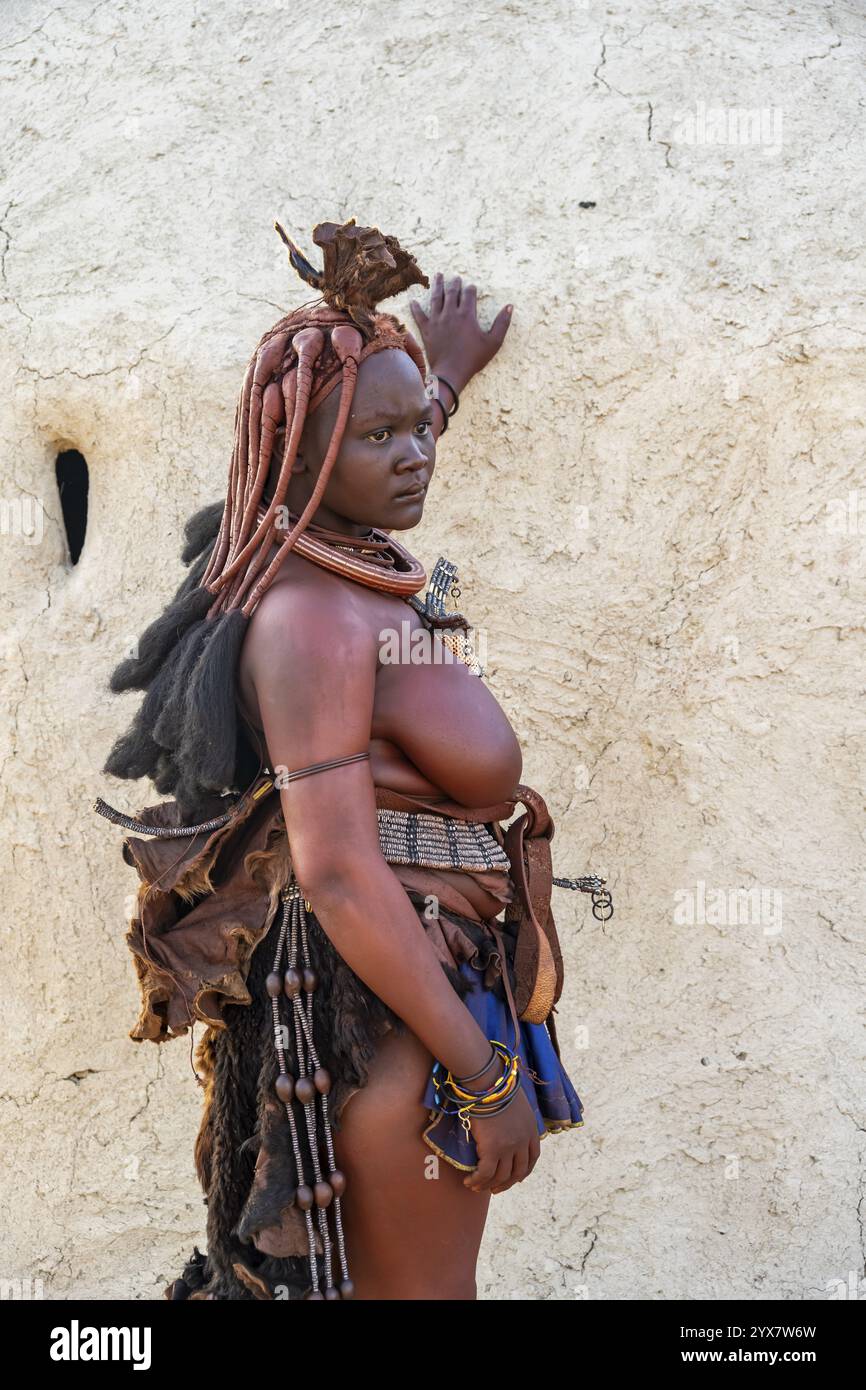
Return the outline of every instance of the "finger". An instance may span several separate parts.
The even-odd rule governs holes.
[[[536,1133],[530,1142],[529,1148],[530,1152],[530,1171],[536,1165],[541,1153],[541,1139],[540,1135]]]
[[[444,303],[444,277],[442,272],[436,272],[431,293],[431,298],[430,303],[431,311],[441,311]]]
[[[497,1166],[491,1185],[491,1193],[495,1194],[506,1190],[511,1184],[511,1179],[514,1155],[511,1154],[502,1158]]]
[[[429,321],[429,317],[420,306],[420,300],[410,300],[410,309],[416,322],[421,330],[425,328]]]
[[[481,1191],[488,1187],[495,1174],[497,1166],[496,1160],[488,1157],[481,1159],[475,1169],[465,1179],[464,1185],[475,1191]]]
[[[460,304],[462,309],[464,309],[471,314],[475,313],[476,307],[477,289],[475,285],[471,283],[463,287]]]
[[[462,283],[462,278],[458,275],[453,277],[449,283],[446,294],[446,301],[451,307],[456,308],[460,306],[460,298]]]
[[[496,1186],[491,1190],[494,1195],[500,1191],[504,1191],[523,1181],[528,1177],[533,1165],[531,1155],[531,1142],[515,1153],[510,1179],[503,1187]]]
[[[498,348],[502,343],[511,321],[513,310],[513,305],[506,305],[497,315],[486,335]]]
[[[530,1146],[529,1144],[515,1154],[511,1177],[511,1184],[513,1185],[524,1181],[529,1174],[532,1166],[531,1159]]]

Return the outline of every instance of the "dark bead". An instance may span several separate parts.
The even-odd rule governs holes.
[[[300,1103],[305,1105],[310,1103],[315,1098],[316,1092],[316,1088],[310,1077],[300,1077],[295,1084],[295,1094]]]
[[[312,1188],[306,1184],[302,1184],[296,1189],[295,1198],[296,1204],[300,1210],[306,1211],[311,1209],[314,1204],[314,1194]]]
[[[285,973],[283,985],[286,995],[292,998],[299,995],[302,983],[300,973],[294,968],[288,968]]]
[[[313,1080],[316,1090],[322,1095],[328,1095],[331,1089],[332,1082],[329,1072],[324,1067],[318,1067],[313,1075]]]
[[[325,1292],[325,1297],[326,1301],[339,1301],[341,1297],[339,1289],[332,1285],[327,1288]]]
[[[346,1278],[341,1281],[339,1288],[342,1299],[353,1299],[355,1295],[355,1287],[351,1278]]]
[[[318,977],[315,971],[309,967],[305,967],[303,971],[303,986],[306,992],[313,992],[317,988],[318,982]]]
[[[283,983],[280,975],[276,972],[270,972],[266,979],[266,987],[268,995],[273,998],[279,996],[283,987]]]
[[[336,1197],[341,1197],[345,1191],[346,1187],[346,1175],[340,1170],[335,1169],[329,1173],[328,1179]]]
[[[324,1301],[324,1296],[322,1292],[318,1290],[315,1290],[306,1295],[306,1301],[314,1301],[319,1300]]]
[[[315,1183],[314,1192],[316,1205],[321,1208],[327,1207],[333,1201],[334,1193],[330,1183],[324,1180],[321,1180]]]
[[[290,1103],[293,1097],[295,1089],[295,1084],[293,1078],[287,1074],[280,1074],[277,1078],[275,1085],[276,1093],[280,1100],[286,1103]]]

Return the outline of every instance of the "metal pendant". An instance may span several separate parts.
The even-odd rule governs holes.
[[[436,620],[433,630],[437,632],[443,644],[475,674],[483,678],[484,672],[469,638],[457,627],[450,629],[442,623],[442,619],[463,620],[463,615],[454,609],[449,612],[446,608],[446,601],[450,599],[456,603],[461,593],[458,583],[458,573],[456,564],[440,555],[433,569],[423,602],[414,595],[408,601],[422,617]]]

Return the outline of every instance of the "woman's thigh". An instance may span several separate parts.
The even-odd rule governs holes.
[[[350,1273],[359,1299],[474,1299],[476,1265],[491,1194],[472,1192],[463,1185],[466,1174],[435,1154],[420,1136],[428,1113],[421,1101],[434,1060],[417,1036],[407,1029],[401,1036],[391,1032],[380,1042],[366,1086],[352,1095],[342,1111],[340,1130],[333,1130],[336,1161],[348,1181],[341,1203]]]

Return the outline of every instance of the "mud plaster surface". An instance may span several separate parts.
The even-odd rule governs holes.
[[[554,902],[568,965],[558,1024],[565,1062],[587,1108],[585,1128],[547,1139],[533,1178],[493,1202],[479,1270],[480,1298],[819,1298],[864,1270],[863,585],[866,530],[862,268],[864,16],[852,6],[768,0],[718,11],[681,3],[295,4],[105,3],[5,3],[0,14],[0,337],[3,498],[38,498],[45,514],[41,540],[3,533],[2,934],[4,976],[2,1278],[41,1281],[47,1298],[156,1298],[203,1235],[205,1213],[191,1163],[199,1100],[185,1044],[132,1044],[137,992],[123,933],[133,874],[119,859],[120,835],[88,810],[94,794],[131,809],[151,798],[147,786],[104,782],[99,767],[139,697],[105,698],[102,683],[179,582],[182,523],[194,508],[223,495],[237,386],[258,336],[303,295],[271,228],[275,216],[309,248],[314,222],[351,216],[399,235],[429,272],[461,273],[478,284],[483,322],[508,299],[517,306],[505,350],[471,387],[445,440],[424,524],[408,540],[429,568],[442,553],[459,564],[466,611],[484,633],[490,679],[524,746],[524,779],[543,793],[556,820],[555,872],[609,874],[617,916],[602,928],[583,897],[558,891]],[[80,563],[69,566],[53,469],[59,448],[82,451],[90,468],[89,526]],[[696,141],[701,108],[767,112],[764,143]],[[736,890],[756,890],[742,915],[699,908]]]

